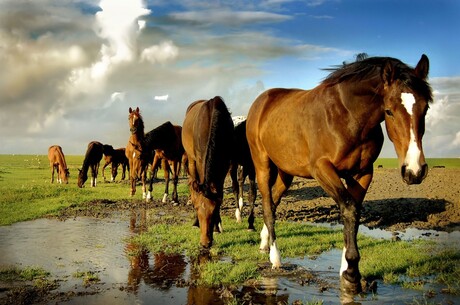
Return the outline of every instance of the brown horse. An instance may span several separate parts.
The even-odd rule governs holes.
[[[189,180],[191,199],[197,213],[200,229],[200,243],[205,249],[211,247],[213,240],[213,229],[220,224],[220,208],[223,198],[223,191],[224,181],[228,171],[232,155],[234,126],[230,114],[223,100],[219,96],[209,100],[200,100],[193,103],[187,109],[182,131],[182,141],[188,157]]]
[[[244,182],[247,176],[250,183],[248,197],[249,207],[248,226],[248,230],[253,231],[255,230],[254,223],[254,207],[256,196],[257,187],[255,181],[255,170],[246,136],[246,121],[245,119],[239,122],[233,121],[235,126],[235,143],[234,156],[233,156],[230,168],[230,174],[232,182],[232,188],[234,196],[236,200],[236,209],[235,214],[237,222],[241,222],[241,213],[244,204],[243,193]]]
[[[88,145],[84,160],[83,162],[82,169],[79,169],[78,182],[77,180],[78,187],[82,188],[84,184],[88,178],[87,173],[89,168],[91,168],[91,177],[92,175],[91,183],[91,187],[96,187],[99,165],[103,155],[103,144],[96,141],[91,141]]]
[[[138,107],[134,111],[130,106],[129,110],[129,114],[128,118],[131,135],[128,141],[125,154],[129,162],[131,189],[130,195],[134,196],[136,189],[136,184],[138,180],[142,180],[143,192],[143,198],[146,199],[146,176],[149,159],[153,158],[153,154],[151,157],[144,149],[144,140],[145,136],[144,131],[144,123]]]
[[[255,167],[258,186],[262,199],[264,218],[264,227],[261,234],[261,250],[270,250],[270,260],[274,268],[280,267],[281,263],[275,235],[275,213],[283,193],[287,190],[295,176],[316,179],[323,188],[339,205],[344,226],[344,244],[342,264],[340,274],[343,292],[356,293],[361,290],[357,236],[362,203],[373,176],[373,164],[381,150],[384,138],[380,123],[385,120],[387,132],[395,147],[403,180],[408,184],[420,184],[427,174],[428,168],[425,162],[422,146],[425,116],[432,98],[431,88],[427,82],[429,60],[423,54],[415,69],[394,58],[382,57],[366,58],[337,68],[319,85],[311,90],[289,89],[271,89],[261,94],[250,108],[247,119],[247,137]]]
[[[103,151],[105,163],[102,170],[103,179],[105,180],[105,168],[111,164],[111,181],[114,181],[116,177],[118,172],[117,171],[120,164],[122,167],[122,175],[121,180],[125,179],[126,168],[129,172],[129,162],[126,156],[126,148],[121,148],[115,149],[110,145],[104,145],[104,151]]]
[[[168,121],[149,132],[145,136],[145,149],[154,155],[154,158],[152,158],[151,177],[147,195],[147,200],[151,200],[151,191],[153,190],[154,174],[155,170],[161,161],[164,172],[165,184],[165,190],[162,202],[166,202],[169,194],[169,188],[170,170],[173,176],[173,185],[172,200],[173,204],[178,204],[177,184],[181,166],[182,159],[184,152],[184,148],[182,144],[182,126],[174,125]]]
[[[54,183],[54,172],[56,171],[57,175],[57,179],[58,183],[68,183],[68,178],[70,174],[69,170],[67,167],[65,157],[61,147],[57,145],[49,146],[48,153],[48,158],[50,163],[51,171],[51,183]]]

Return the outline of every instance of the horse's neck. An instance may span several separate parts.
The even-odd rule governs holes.
[[[63,153],[60,151],[58,151],[58,155],[60,170],[64,170],[68,168],[67,167],[65,159]]]

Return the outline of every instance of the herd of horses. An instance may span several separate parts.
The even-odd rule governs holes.
[[[242,207],[242,184],[248,175],[250,182],[248,229],[255,229],[253,208],[256,195],[256,181],[262,199],[263,221],[260,250],[267,252],[273,268],[278,268],[282,265],[275,232],[276,209],[295,176],[315,179],[340,208],[344,240],[340,277],[342,290],[357,294],[361,291],[357,235],[363,200],[373,177],[373,164],[381,150],[384,140],[381,124],[384,120],[387,133],[395,148],[403,181],[408,184],[419,184],[426,177],[428,169],[423,153],[422,142],[425,126],[425,117],[432,99],[432,91],[428,81],[429,62],[426,54],[422,56],[414,69],[398,59],[387,57],[358,58],[355,62],[348,63],[329,69],[331,73],[317,86],[310,90],[276,88],[265,91],[255,100],[243,122],[235,125],[228,109],[221,97],[193,102],[187,109],[182,127],[167,122],[145,134],[143,119],[139,109],[129,109],[129,127],[131,133],[125,151],[131,182],[131,195],[135,194],[137,180],[142,182],[143,196],[147,199],[151,197],[152,181],[147,189],[147,172],[149,164],[162,161],[164,170],[172,173],[174,189],[172,199],[177,202],[177,180],[184,155],[188,161],[188,177],[191,201],[195,209],[200,229],[200,244],[205,250],[213,245],[213,232],[221,230],[220,207],[222,203],[225,177],[230,172],[237,205],[237,218]],[[107,151],[101,143],[91,141],[77,182],[80,187],[86,180],[88,167],[92,172],[91,186],[95,186],[98,166],[94,162],[101,159],[103,153]],[[60,146],[52,146],[49,153],[51,168],[58,168],[59,180],[67,181],[68,172]]]

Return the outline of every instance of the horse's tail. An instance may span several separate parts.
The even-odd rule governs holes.
[[[212,183],[216,189],[214,196],[220,196],[223,192],[223,182],[228,171],[232,154],[234,135],[234,128],[232,119],[227,107],[221,97],[217,96],[207,102],[211,112],[210,128],[205,163],[205,179],[204,183],[205,187],[205,193],[207,197],[212,196],[211,192],[215,192],[211,189]]]

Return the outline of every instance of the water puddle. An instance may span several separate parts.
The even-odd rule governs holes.
[[[129,237],[145,230],[145,211],[139,210],[108,219],[99,219],[80,217],[63,221],[51,219],[41,219],[0,227],[0,266],[15,266],[22,268],[33,266],[41,267],[52,274],[59,282],[58,294],[48,303],[73,304],[197,304],[212,305],[227,304],[235,297],[239,304],[292,304],[296,299],[304,303],[314,300],[322,300],[324,304],[338,304],[341,299],[338,280],[338,273],[341,255],[341,250],[333,250],[323,254],[314,259],[286,259],[284,263],[313,272],[328,284],[326,290],[315,284],[310,284],[290,276],[264,277],[252,285],[246,285],[238,288],[237,294],[226,293],[224,289],[212,289],[191,284],[195,276],[188,258],[182,255],[153,255],[129,243]],[[378,294],[354,297],[354,302],[366,304],[403,304],[423,299],[423,293],[415,290],[404,289],[378,282]],[[74,276],[79,272],[92,272],[100,281],[86,286],[81,277]],[[460,297],[438,295],[430,301],[445,304],[449,299],[452,303],[460,302]],[[0,301],[5,294],[0,293]]]

